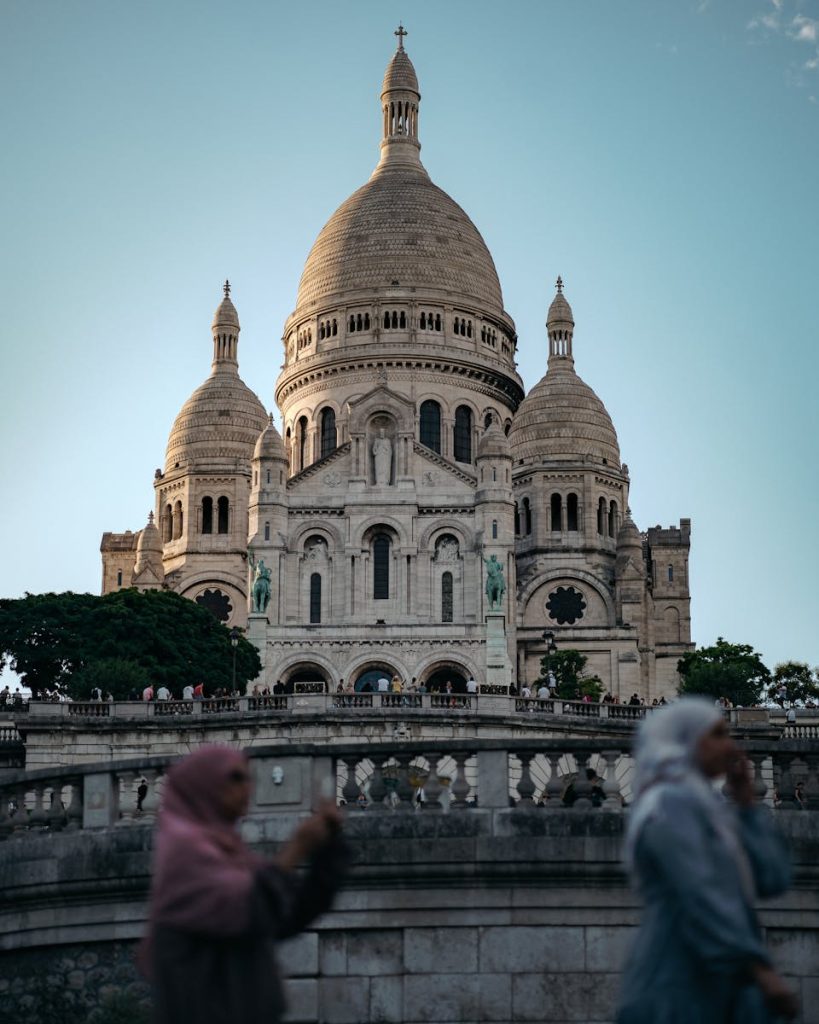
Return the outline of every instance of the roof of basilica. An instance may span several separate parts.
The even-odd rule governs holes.
[[[309,254],[300,280],[295,317],[314,308],[357,298],[359,293],[382,292],[396,286],[415,288],[419,299],[436,297],[475,306],[497,317],[503,315],[502,293],[495,265],[483,238],[464,210],[430,179],[418,156],[417,126],[418,82],[412,63],[403,48],[403,37],[399,37],[399,47],[388,65],[383,84],[382,97],[385,125],[381,159],[370,180],[344,201],[321,230]],[[408,122],[390,125],[387,111],[391,106],[416,107]]]

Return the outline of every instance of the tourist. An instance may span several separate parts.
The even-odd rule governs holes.
[[[114,703],[114,698],[113,694],[109,691],[107,691],[104,696],[104,701],[107,703]],[[59,693],[56,694],[56,699],[59,700]]]
[[[200,682],[194,687],[193,694],[193,699],[204,699],[204,683]]]
[[[92,688],[91,693],[91,700],[95,702],[101,702],[103,697],[101,687],[97,686]],[[51,695],[50,691],[46,691],[46,699],[51,700]]]
[[[531,698],[531,689],[527,683],[524,683],[521,689],[520,695],[523,699],[528,700]]]
[[[142,700],[147,702],[154,701],[154,689],[152,685],[148,684],[144,689],[142,693]]]
[[[285,691],[284,683],[279,678],[273,687],[273,695],[283,695]]]
[[[544,700],[550,698],[550,691],[548,686],[545,681],[541,681],[541,683],[537,691],[537,696],[539,700]]]
[[[510,697],[518,697],[518,689],[514,681],[509,684],[509,693]]]
[[[763,942],[754,907],[754,899],[784,892],[789,880],[788,855],[765,810],[754,805],[754,789],[748,763],[737,747],[719,710],[704,698],[684,698],[644,719],[635,748],[634,801],[626,835],[626,860],[644,905],[642,923],[625,969],[618,1024],[656,1024],[661,1021],[688,1021],[692,1024],[761,1024],[776,1016],[791,1019],[796,1013],[796,1000],[774,968]],[[713,779],[726,776],[725,790],[734,807],[713,787]]]
[[[605,798],[603,787],[603,780],[599,777],[594,769],[589,767],[585,769],[585,774],[587,781],[590,785],[591,789],[587,791],[586,798],[590,800],[593,807],[597,808],[601,806]],[[572,780],[567,787],[563,795],[562,801],[565,807],[573,807],[582,794],[578,794],[576,790],[576,780]]]
[[[796,725],[796,709],[791,705],[786,712],[785,717],[787,725]]]
[[[629,701],[629,706],[640,706],[640,698],[639,694],[635,692],[632,695]]]
[[[140,700],[140,696],[138,691],[135,687],[131,687],[127,699],[132,702]]]
[[[158,689],[156,695],[158,701],[167,701],[171,699],[171,695],[170,691],[167,686],[163,683]]]
[[[183,691],[183,700],[190,701],[194,699],[194,687],[189,683],[184,686]]]
[[[276,1024],[286,1010],[280,978],[271,951],[271,943],[298,934],[328,908],[339,884],[345,852],[340,835],[341,817],[334,803],[326,802],[314,816],[302,823],[273,861],[254,853],[243,843],[236,825],[247,810],[250,796],[250,774],[247,759],[233,748],[205,746],[180,762],[167,775],[154,845],[154,865],[147,934],[140,951],[140,962],[153,986],[156,1024],[214,1024],[231,1021],[243,1024]],[[310,869],[302,880],[294,870],[307,859]]]
[[[395,674],[392,678],[391,683],[391,692],[395,694],[400,694],[403,688],[401,679],[399,675]]]
[[[390,684],[388,678],[385,676],[380,676],[377,681],[377,689],[379,693],[388,693]]]
[[[467,694],[473,695],[478,693],[478,685],[474,678],[471,675],[466,682],[466,690]]]

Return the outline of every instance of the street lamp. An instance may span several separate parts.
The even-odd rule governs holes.
[[[240,632],[237,627],[232,627],[230,634],[230,640],[233,652],[232,663],[232,681],[231,696],[236,692],[236,654],[239,641]]]
[[[554,639],[554,632],[547,629],[542,633],[542,638],[547,647],[546,655],[547,659],[547,677],[549,681],[549,688],[553,695],[556,688],[556,679],[552,667],[552,657],[557,651],[557,646]]]

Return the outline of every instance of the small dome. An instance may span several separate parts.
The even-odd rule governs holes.
[[[480,437],[477,448],[477,457],[500,457],[511,458],[509,441],[498,420],[493,417],[489,427]]]
[[[286,461],[285,448],[281,437],[273,422],[273,417],[270,413],[268,423],[260,434],[256,442],[253,454],[253,459],[272,458]]]
[[[569,324],[574,325],[573,313],[571,307],[562,291],[562,281],[558,277],[558,290],[549,308],[547,318],[547,327],[556,324]]]
[[[224,297],[215,311],[212,326],[214,328],[225,326],[234,328],[239,331],[240,327],[238,314],[236,309],[230,298],[230,283],[226,279],[224,287]]]
[[[614,427],[605,406],[595,393],[575,372],[571,359],[558,359],[553,362],[546,374],[524,399],[514,417],[509,439],[514,460],[540,461],[581,461],[588,458],[619,468],[620,462],[619,445]]]
[[[268,414],[258,397],[248,388],[237,374],[214,373],[198,388],[184,404],[173,425],[166,450],[165,473],[179,466],[201,463],[228,463],[232,468],[239,462],[248,468],[258,436],[268,423]]]
[[[139,561],[141,555],[158,554],[161,561],[163,547],[159,531],[154,521],[154,514],[150,511],[147,524],[140,532],[137,544],[137,561]]]
[[[642,539],[639,531],[631,516],[630,509],[627,509],[626,514],[617,536],[617,545],[618,555],[622,550],[633,549],[637,549],[642,557]]]
[[[409,57],[403,48],[399,48],[393,56],[386,69],[382,85],[382,95],[388,91],[399,90],[408,90],[420,94],[417,76],[413,65]]]

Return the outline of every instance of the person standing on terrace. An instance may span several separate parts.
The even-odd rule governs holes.
[[[626,838],[626,860],[644,903],[642,923],[624,973],[618,1024],[765,1024],[779,1018],[792,1019],[797,1013],[796,999],[771,964],[754,909],[754,899],[779,894],[789,886],[788,854],[765,809],[755,806],[749,763],[734,742],[720,710],[705,698],[684,698],[647,716],[639,731],[635,751],[635,801],[630,812]],[[716,779],[725,775],[728,801],[713,787]]]
[[[169,771],[155,837],[153,881],[149,906],[148,932],[140,950],[140,964],[152,983],[155,1006],[154,1024],[277,1024],[287,1008],[273,953],[273,943],[297,934],[328,909],[341,880],[346,851],[340,834],[341,816],[334,803],[327,801],[316,814],[302,823],[274,860],[259,857],[243,843],[236,824],[247,811],[251,792],[249,763],[243,754],[229,747],[204,746],[177,764]],[[294,872],[304,860],[309,864],[303,879]]]

